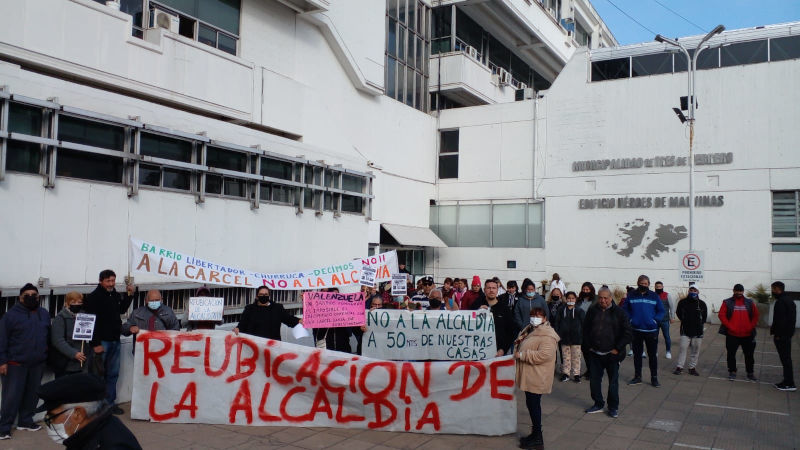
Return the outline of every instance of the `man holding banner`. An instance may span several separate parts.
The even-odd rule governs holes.
[[[281,322],[292,328],[299,324],[298,323],[302,324],[302,319],[298,319],[287,312],[282,305],[271,301],[270,290],[267,286],[260,286],[256,292],[256,302],[250,304],[245,307],[238,325],[232,330],[236,334],[243,333],[274,340],[281,341],[280,328]]]

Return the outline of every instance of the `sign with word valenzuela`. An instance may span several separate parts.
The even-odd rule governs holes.
[[[397,274],[392,274],[392,278],[391,291],[392,296],[402,296],[407,295],[407,282],[408,278],[407,274],[401,273]]]
[[[72,340],[89,341],[92,339],[96,321],[96,315],[92,314],[78,313],[76,316],[73,331]]]
[[[365,324],[365,301],[361,292],[353,293],[318,292],[305,292],[303,296],[303,327],[308,328],[327,328],[361,326]]]
[[[680,279],[683,281],[696,282],[704,280],[704,255],[702,251],[689,251],[679,253],[679,267]]]
[[[189,299],[188,314],[188,320],[193,321],[223,321],[224,298],[210,297],[192,297]]]
[[[374,268],[364,265],[361,270],[360,284],[364,286],[371,287],[375,287],[376,271]]]
[[[160,331],[139,333],[136,339],[131,414],[133,419],[170,423],[194,423],[255,426],[330,427],[423,433],[502,435],[517,432],[517,400],[515,394],[515,362],[511,356],[482,361],[407,362],[378,360],[241,334],[237,335],[219,330],[199,330],[194,332]]]
[[[493,315],[488,310],[472,311],[453,311],[441,310],[419,311],[395,310],[371,310],[366,313],[367,330],[362,337],[363,355],[369,357],[392,360],[484,360],[496,356],[495,325]]]

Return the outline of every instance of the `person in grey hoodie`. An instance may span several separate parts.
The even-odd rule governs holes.
[[[520,295],[519,295],[512,314],[516,334],[530,323],[530,311],[535,308],[539,307],[543,309],[547,312],[547,320],[550,321],[548,306],[544,298],[536,292],[534,283],[527,277],[523,282]]]
[[[87,373],[90,366],[87,362],[93,353],[92,346],[87,342],[72,339],[76,315],[83,310],[83,295],[74,291],[66,294],[64,308],[57,314],[52,323],[51,342],[52,347],[59,353],[55,357],[50,355],[51,368],[54,372],[56,378],[75,373]]]

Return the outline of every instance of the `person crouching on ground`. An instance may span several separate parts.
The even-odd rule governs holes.
[[[556,355],[556,350],[559,339],[558,335],[548,322],[545,309],[537,307],[530,310],[530,322],[521,332],[515,342],[515,359],[517,360],[516,381],[518,387],[525,392],[526,403],[532,422],[531,433],[520,440],[519,448],[528,449],[543,449],[543,442],[541,412],[541,395],[550,393],[552,389]]]

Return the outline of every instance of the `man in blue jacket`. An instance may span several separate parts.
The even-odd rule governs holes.
[[[632,347],[635,371],[634,378],[630,380],[629,385],[641,384],[643,346],[646,346],[652,386],[660,387],[657,376],[657,353],[659,325],[666,313],[660,298],[655,292],[649,290],[650,280],[646,275],[640,275],[637,281],[638,289],[629,291],[626,301],[623,305],[624,310],[628,313],[633,331]]]
[[[19,301],[0,319],[0,380],[2,384],[2,406],[0,410],[0,440],[10,439],[12,426],[18,415],[17,430],[38,431],[41,427],[34,423],[33,416],[37,401],[37,390],[40,385],[47,355],[50,326],[50,320],[48,312],[39,306],[38,288],[28,282],[20,291]]]

